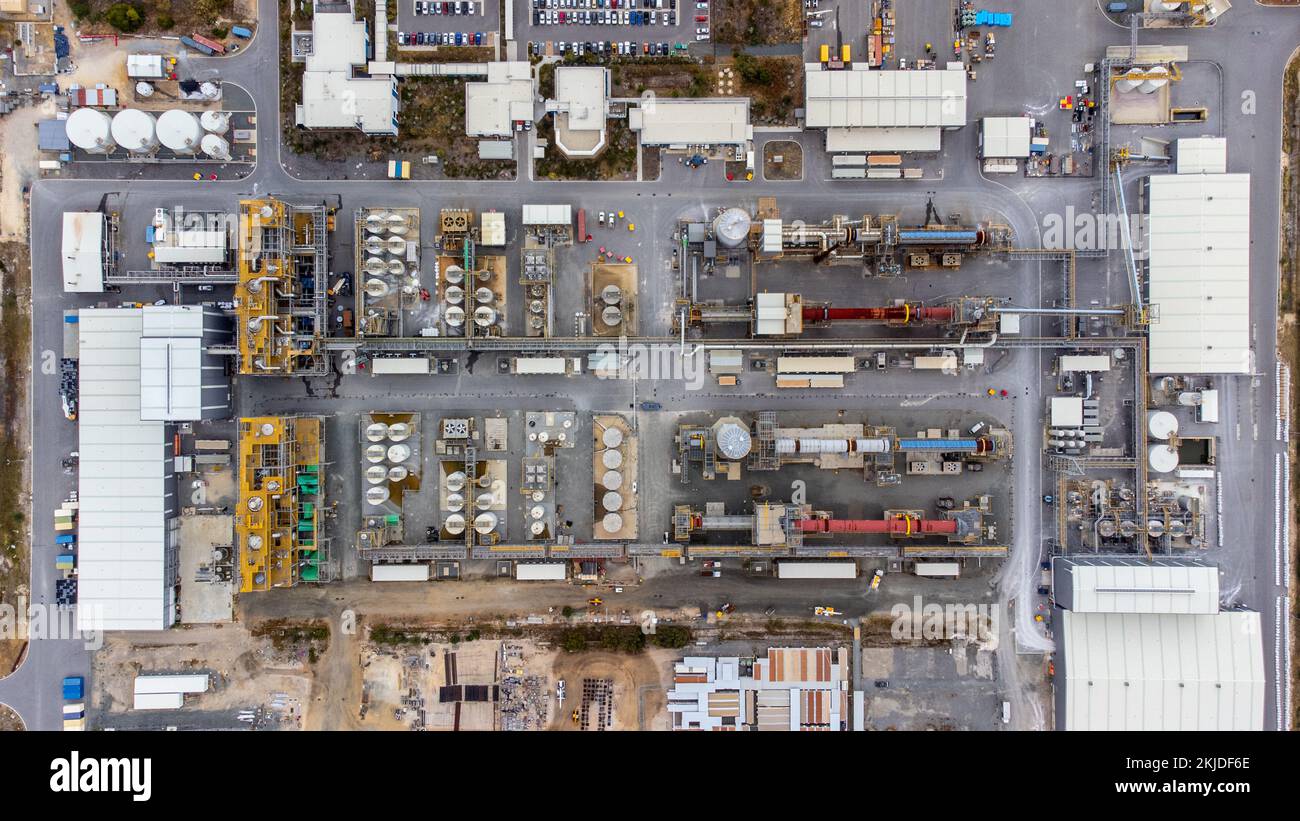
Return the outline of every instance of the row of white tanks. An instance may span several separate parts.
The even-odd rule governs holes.
[[[365,436],[368,444],[365,450],[365,459],[369,463],[365,470],[365,476],[369,485],[364,496],[368,504],[378,507],[386,502],[391,494],[388,484],[405,481],[412,472],[407,464],[413,456],[413,450],[406,442],[414,432],[412,426],[404,422],[396,422],[390,425],[380,422],[373,422],[366,427]]]
[[[1148,68],[1135,67],[1119,77],[1114,86],[1118,92],[1125,93],[1137,92],[1144,94],[1153,94],[1168,83],[1169,70],[1163,66],[1156,66]]]
[[[601,497],[600,506],[605,512],[601,520],[602,526],[607,533],[616,533],[622,530],[624,523],[622,513],[625,501],[622,494],[624,483],[624,476],[621,470],[624,462],[624,436],[621,428],[609,427],[602,432],[601,442],[604,447],[601,457],[601,463],[604,469],[601,474],[600,485],[604,490]]]
[[[230,127],[230,112],[206,111],[199,115],[179,109],[168,110],[157,116],[139,109],[124,109],[111,116],[99,109],[84,107],[71,112],[65,124],[69,141],[79,149],[92,154],[109,154],[118,146],[132,153],[150,153],[163,146],[177,154],[192,155],[201,152],[212,159],[230,160],[230,144],[225,136]]]
[[[1179,465],[1179,455],[1177,449],[1169,442],[1177,435],[1179,427],[1177,416],[1167,411],[1153,411],[1148,413],[1147,423],[1148,435],[1153,442],[1148,448],[1148,465],[1150,470],[1155,473],[1165,474],[1173,472]]]
[[[444,320],[451,329],[461,329],[470,316],[477,326],[485,329],[496,323],[499,317],[496,301],[496,293],[485,284],[492,280],[492,272],[485,270],[470,275],[459,265],[448,265],[444,271],[445,287],[443,293],[445,304]]]
[[[444,521],[444,528],[451,536],[458,536],[464,533],[468,523],[464,510],[466,503],[465,494],[474,491],[472,487],[467,488],[469,477],[462,471],[454,471],[446,476],[444,482],[447,493],[446,505],[450,513]],[[492,492],[482,492],[475,498],[475,507],[480,511],[474,518],[472,525],[475,531],[481,535],[491,534],[499,523],[498,514],[488,509],[495,501]]]

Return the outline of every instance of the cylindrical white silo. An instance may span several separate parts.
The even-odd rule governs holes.
[[[72,112],[66,121],[66,131],[69,141],[78,148],[88,153],[103,154],[111,152],[115,146],[112,135],[111,118],[103,112],[92,108],[79,108]]]
[[[172,109],[161,114],[157,122],[157,136],[162,145],[178,154],[192,154],[199,150],[203,132],[197,117],[190,112],[177,109]]]
[[[743,246],[747,239],[751,221],[749,214],[740,208],[730,208],[725,210],[714,220],[713,227],[714,236],[720,246],[728,248],[735,248]]]
[[[1131,92],[1139,87],[1141,81],[1132,77],[1139,77],[1144,73],[1142,69],[1138,68],[1134,68],[1130,70],[1116,82],[1116,91],[1123,93]]]
[[[1138,87],[1138,91],[1145,94],[1153,93],[1168,83],[1168,69],[1163,66],[1155,66],[1148,70],[1148,75],[1163,75],[1152,79],[1145,79]]]
[[[229,160],[231,156],[229,148],[229,144],[225,138],[214,133],[205,135],[201,141],[201,148],[204,154],[214,159],[221,160]]]
[[[214,100],[220,96],[220,89],[218,85],[209,81],[201,84],[200,89],[200,93],[205,99]]]
[[[143,98],[147,98],[152,96],[155,90],[153,85],[145,81],[138,81],[135,86],[135,91],[138,96]]]
[[[117,144],[130,152],[145,153],[155,150],[159,147],[155,118],[147,112],[137,109],[125,109],[118,112],[113,118],[111,126],[112,137]]]
[[[200,122],[203,128],[207,131],[214,134],[224,134],[230,129],[230,121],[231,115],[227,112],[210,110],[202,113],[200,117]]]

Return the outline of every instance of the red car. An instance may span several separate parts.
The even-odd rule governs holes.
[[[695,15],[695,21],[703,23],[708,21],[708,17],[704,15]]]

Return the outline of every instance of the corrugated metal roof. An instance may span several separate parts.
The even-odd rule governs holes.
[[[1250,177],[1246,174],[1174,174],[1149,178],[1149,223],[1148,227],[1150,302],[1158,315],[1149,328],[1149,371],[1156,373],[1247,373],[1250,369],[1249,267],[1250,225]]]
[[[860,152],[937,152],[941,150],[941,128],[935,127],[870,127],[830,128],[826,130],[825,143],[827,152],[855,151]],[[862,170],[841,168],[840,171]]]
[[[1265,676],[1260,616],[1252,612],[1226,612],[1213,615],[1080,613],[1065,611],[1062,615],[1061,637],[1064,672],[1064,711],[1057,721],[1066,730],[1159,731],[1263,730]]]
[[[536,204],[524,204],[523,209],[523,225],[566,225],[572,223],[572,206],[567,204],[546,205]]]
[[[825,71],[818,63],[806,65],[806,123],[808,127],[885,127],[904,126],[927,127],[959,127],[966,124],[966,75],[964,71],[952,70],[917,71],[867,70]]]
[[[1069,570],[1072,597],[1070,609],[1075,612],[1193,614],[1213,614],[1219,612],[1219,572],[1214,566],[1181,562],[1151,562],[1123,557],[1108,557],[1104,560],[1088,561],[1057,559],[1054,566]]]
[[[199,693],[206,692],[210,684],[210,676],[206,673],[198,674],[146,674],[135,676],[133,688],[136,695],[148,694],[179,693]]]
[[[1193,174],[1202,173],[1221,174],[1226,173],[1227,159],[1227,138],[1213,137],[1197,137],[1195,138],[1181,138],[1176,141],[1176,173],[1181,174]]]
[[[722,99],[687,99],[673,100],[657,98],[650,104],[644,104],[635,109],[639,113],[636,120],[629,120],[629,128],[638,131],[640,142],[645,145],[705,144],[711,145],[744,143],[751,135],[748,98]]]
[[[105,216],[98,212],[64,212],[63,217],[63,226],[61,252],[64,287],[64,292],[102,292],[104,275],[103,256]]]
[[[1030,119],[1026,117],[987,117],[982,120],[982,156],[996,158],[1021,158],[1028,157],[1030,153]]]
[[[139,309],[82,309],[79,313],[80,386],[79,421],[79,547],[78,624],[80,629],[155,630],[170,627],[173,617],[165,557],[172,492],[166,472],[167,449],[163,422],[141,420],[140,358],[143,312]]]

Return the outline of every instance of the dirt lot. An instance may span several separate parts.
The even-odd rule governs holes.
[[[711,16],[713,23],[712,37],[715,42],[724,44],[759,45],[800,42],[803,34],[802,6],[800,0],[714,0]]]
[[[176,35],[194,33],[219,39],[226,37],[232,24],[254,27],[256,19],[256,0],[129,0],[71,0],[68,4],[72,17],[79,22],[78,28],[87,33],[111,34],[117,32],[151,35],[162,34]],[[133,28],[118,29],[110,22],[109,9],[118,5],[127,5],[135,10],[139,23]]]
[[[548,140],[551,145],[544,159],[536,161],[535,176],[540,179],[588,180],[592,179],[615,180],[634,180],[636,176],[637,140],[624,119],[607,119],[607,135],[609,144],[600,155],[592,159],[578,160],[565,158],[554,145],[553,119],[547,116],[537,127],[538,138]]]
[[[17,714],[11,709],[5,705],[0,704],[0,732],[19,731],[24,731],[26,728]]]
[[[252,632],[240,625],[181,628],[140,638],[118,633],[109,635],[102,650],[94,656],[95,686],[91,701],[98,712],[121,713],[131,709],[134,677],[141,672],[174,673],[205,671],[213,675],[209,692],[187,697],[186,707],[201,710],[242,710],[279,702],[286,704],[282,717],[286,728],[302,728],[306,723],[312,702],[313,668],[311,646],[320,647],[321,642],[304,638],[295,627],[279,623],[274,628],[264,625]]]
[[[27,452],[22,443],[29,441],[28,349],[30,334],[30,286],[29,251],[24,242],[4,242],[0,247],[0,380],[5,387],[0,402],[0,496],[0,602],[17,607],[19,597],[29,593],[30,530],[30,505]],[[22,649],[22,641],[0,641],[0,677],[10,672]]]
[[[765,179],[781,181],[798,180],[802,179],[803,169],[802,147],[800,143],[793,141],[772,141],[765,144],[763,155],[763,174]],[[781,157],[781,163],[776,162],[777,157]]]
[[[681,655],[679,651],[653,650],[646,653],[634,655],[599,652],[562,654],[557,657],[552,672],[553,679],[566,681],[566,704],[550,725],[552,730],[577,730],[572,718],[572,710],[580,709],[584,679],[609,680],[613,685],[613,730],[665,730],[669,727],[666,709],[666,677],[671,664]]]

